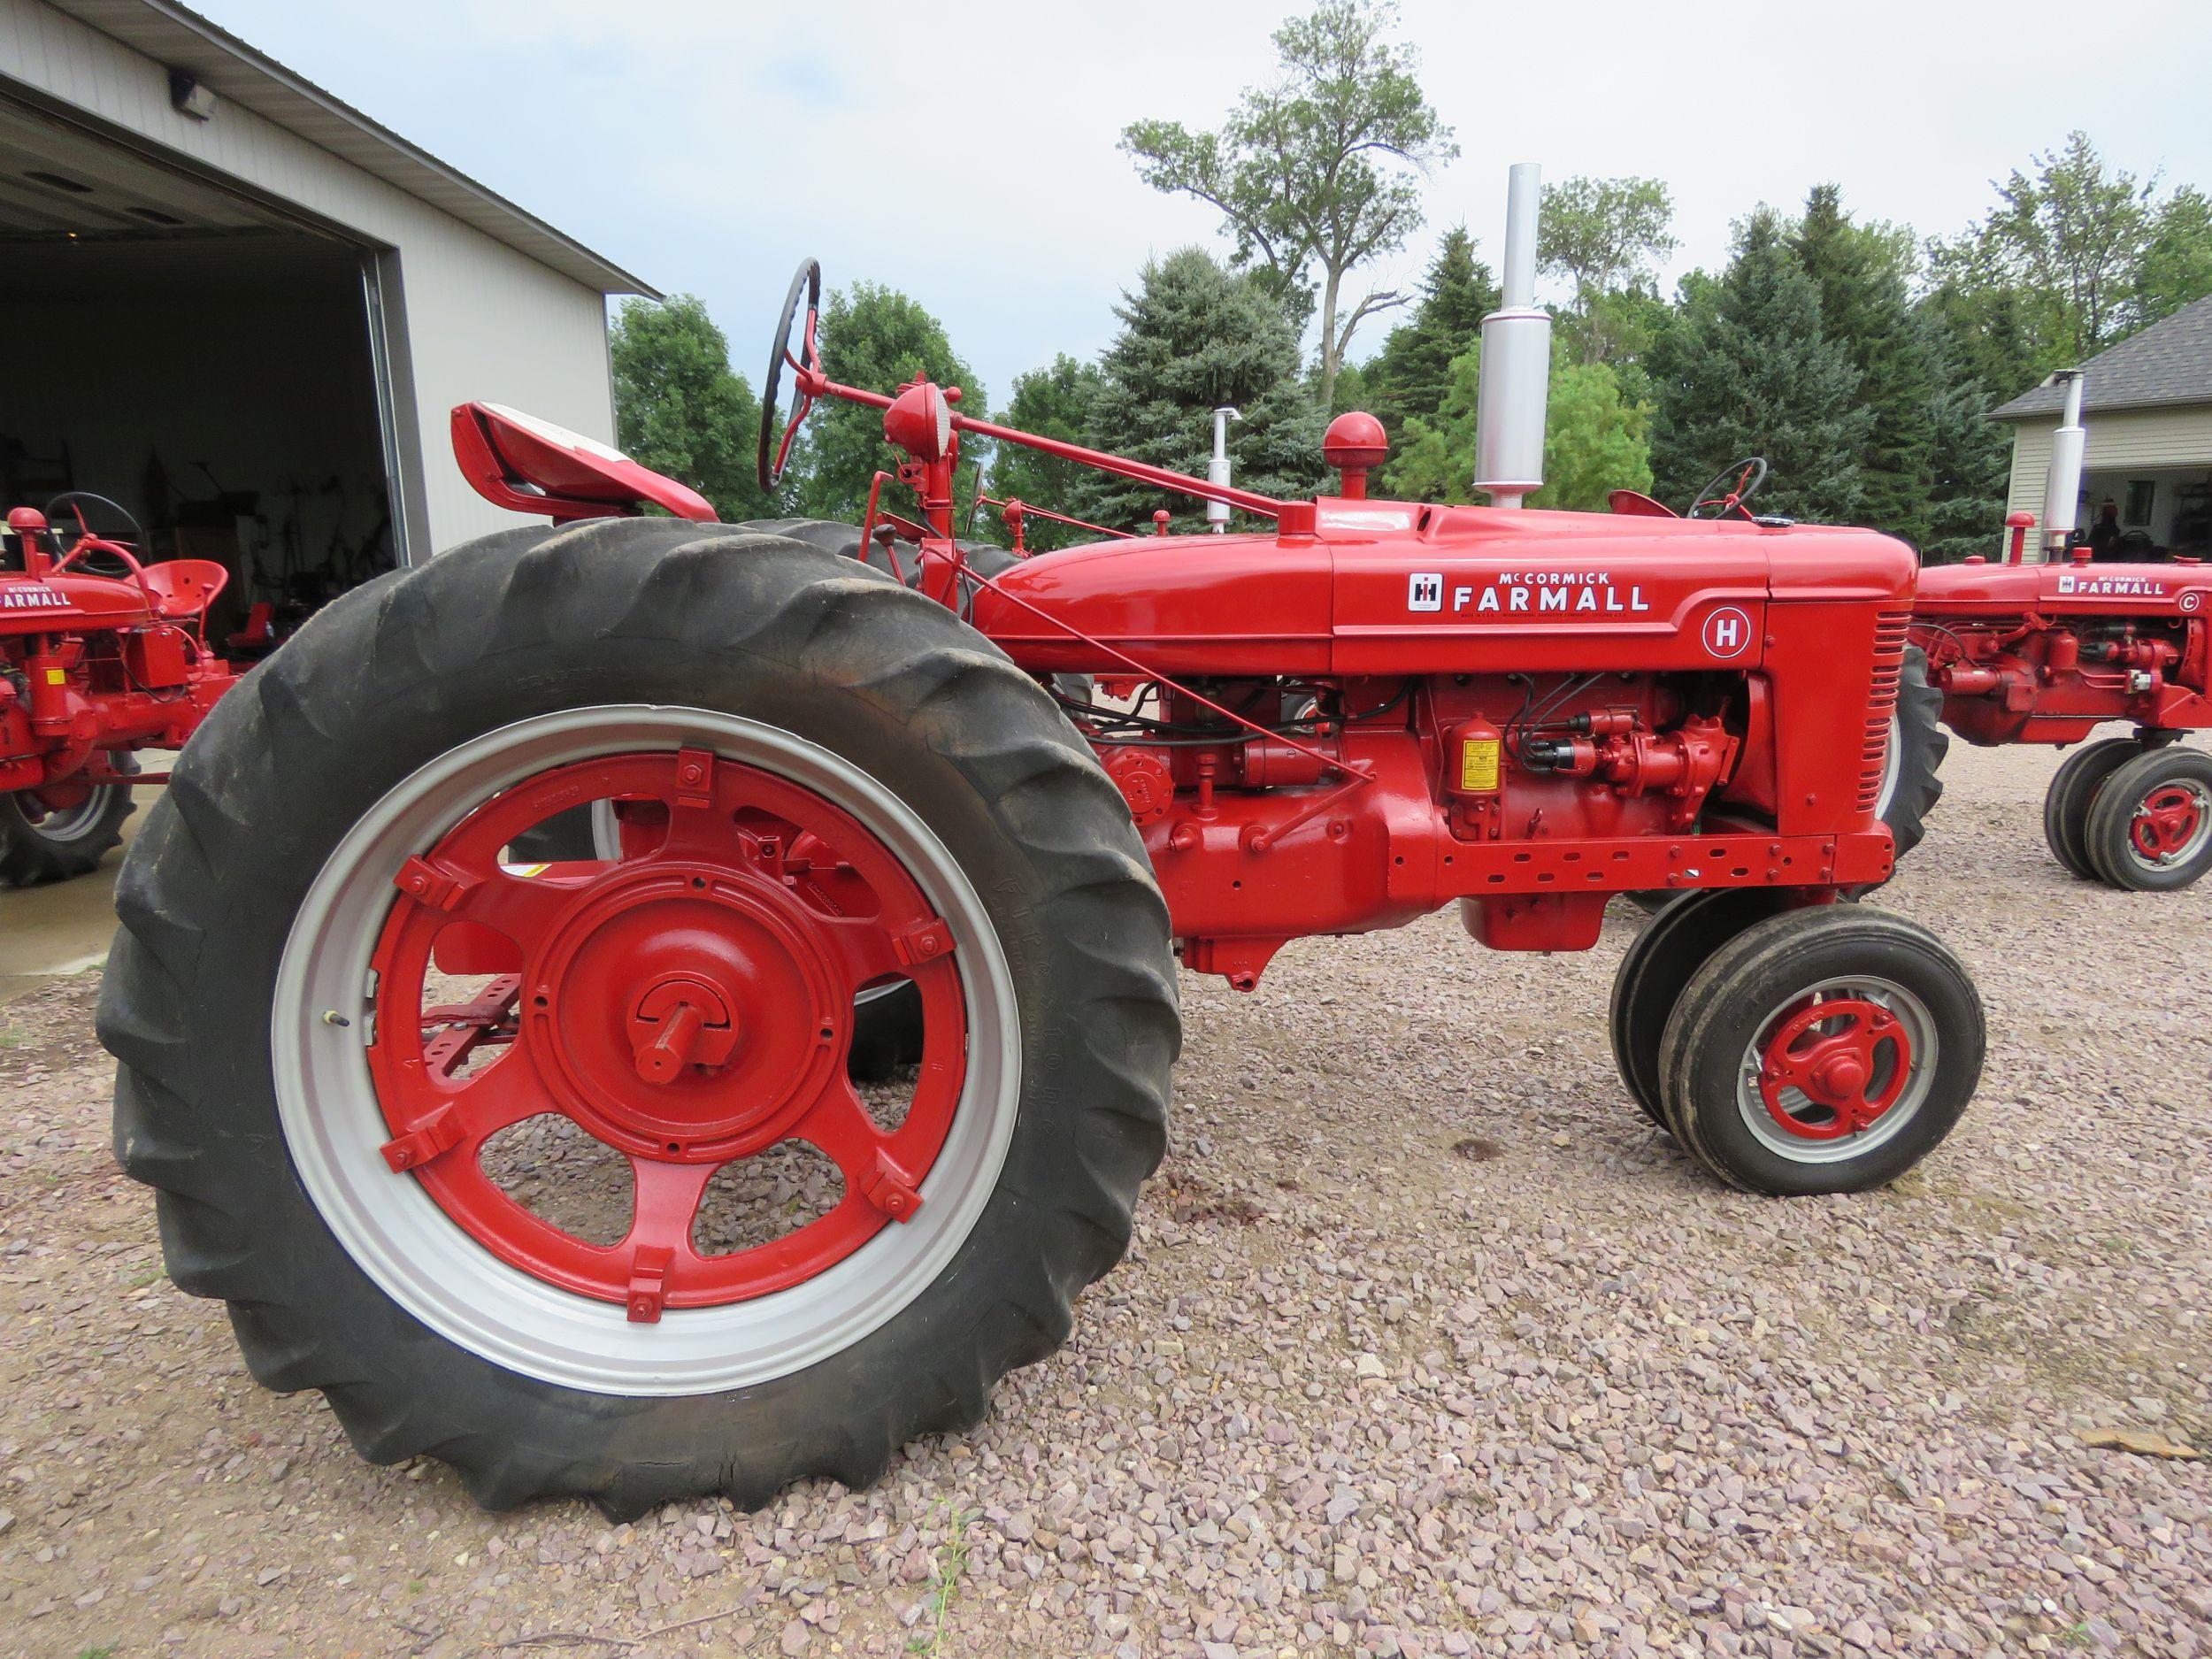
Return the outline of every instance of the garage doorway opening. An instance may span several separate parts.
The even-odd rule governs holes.
[[[230,586],[211,619],[210,638],[234,658],[262,655],[326,603],[401,561],[405,540],[394,525],[393,461],[384,423],[374,255],[88,134],[0,104],[0,313],[9,322],[0,370],[0,507],[41,506],[64,490],[91,491],[119,503],[141,533],[141,557],[212,558],[230,572]]]

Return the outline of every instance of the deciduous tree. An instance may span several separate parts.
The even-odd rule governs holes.
[[[1672,216],[1671,196],[1663,181],[1641,178],[1598,179],[1574,177],[1544,188],[1538,247],[1540,268],[1571,283],[1574,290],[1573,309],[1562,327],[1577,358],[1585,364],[1609,361],[1620,355],[1627,317],[1621,315],[1623,298],[1648,292],[1655,265],[1678,245],[1669,230]]]
[[[610,330],[609,347],[615,397],[618,444],[640,464],[699,489],[726,520],[760,516],[770,505],[757,486],[755,462],[760,405],[744,380],[730,368],[726,339],[695,297],[677,294],[660,303],[634,299],[625,303]]]
[[[1235,242],[1235,262],[1263,268],[1278,294],[1294,292],[1318,270],[1319,401],[1326,408],[1347,348],[1364,318],[1402,302],[1394,290],[1375,291],[1350,302],[1344,288],[1349,275],[1371,259],[1401,247],[1423,218],[1417,180],[1432,165],[1458,154],[1449,131],[1426,100],[1417,78],[1417,53],[1389,38],[1395,8],[1381,0],[1325,0],[1311,13],[1286,21],[1273,35],[1280,71],[1272,84],[1246,90],[1219,132],[1192,132],[1177,121],[1142,120],[1125,128],[1121,142],[1148,184],[1206,202],[1220,211]]]
[[[923,377],[963,392],[962,409],[984,408],[984,392],[964,361],[955,353],[941,323],[919,303],[897,290],[864,280],[833,292],[823,310],[818,337],[825,372],[833,380],[887,393],[900,384]],[[856,522],[863,517],[873,473],[894,464],[878,410],[828,399],[817,406],[806,426],[802,468],[793,496],[809,516]],[[982,457],[972,441],[964,439],[963,496]]]
[[[1001,423],[1042,436],[1087,445],[1091,442],[1092,406],[1102,380],[1098,369],[1060,353],[1051,365],[1016,377],[1010,403],[1000,418]],[[1092,472],[1079,465],[1015,444],[998,444],[990,475],[992,495],[1066,513],[1076,513],[1087,495]],[[1087,534],[1034,518],[1025,526],[1025,541],[1032,550],[1046,550],[1090,538]],[[995,512],[987,507],[978,519],[978,532],[1004,542],[1009,540]]]

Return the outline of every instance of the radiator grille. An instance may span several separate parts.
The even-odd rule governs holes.
[[[1891,719],[1898,696],[1902,662],[1911,620],[1909,611],[1883,611],[1878,618],[1875,634],[1874,668],[1863,741],[1863,767],[1856,803],[1862,810],[1872,812],[1880,800]]]

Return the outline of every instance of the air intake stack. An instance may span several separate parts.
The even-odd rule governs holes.
[[[1521,163],[1510,168],[1502,306],[1482,321],[1474,487],[1488,493],[1492,506],[1520,508],[1525,495],[1542,486],[1550,358],[1550,316],[1533,303],[1541,178],[1538,163]]]

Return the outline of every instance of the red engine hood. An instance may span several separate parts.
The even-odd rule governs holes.
[[[1931,567],[1921,572],[1916,611],[1931,615],[2015,615],[2032,610],[2047,614],[2081,613],[2175,616],[2200,614],[2212,604],[2212,566],[2177,564],[2073,563],[2017,565],[1962,564]]]
[[[979,593],[973,619],[1019,662],[1036,670],[1118,671],[1114,657],[1075,640],[1060,622],[1166,673],[1393,674],[1509,668],[1599,670],[1755,666],[1763,650],[1763,608],[1771,601],[1859,601],[1899,609],[1909,604],[1916,561],[1904,545],[1870,532],[1588,513],[1519,511],[1322,499],[1316,536],[1197,535],[1094,543],[1029,559],[998,579],[1004,594]]]
[[[13,572],[0,573],[0,634],[66,632],[127,626],[152,618],[142,593],[134,582],[71,573],[33,578]]]

